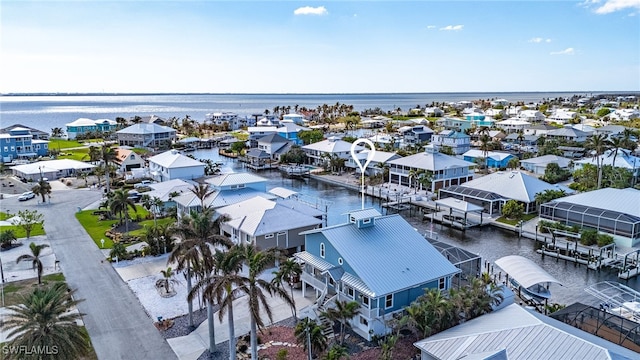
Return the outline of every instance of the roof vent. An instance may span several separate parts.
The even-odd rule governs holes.
[[[178,153],[179,152],[175,149],[172,149],[171,152],[172,155],[177,155]]]

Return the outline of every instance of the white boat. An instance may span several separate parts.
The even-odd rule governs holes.
[[[526,288],[520,285],[514,278],[510,278],[509,280],[513,289],[514,289],[522,296],[527,296],[540,302],[549,299],[551,295],[550,291],[544,286],[540,283],[537,283]]]
[[[632,302],[623,302],[619,307],[608,309],[609,312],[620,316],[628,319],[635,322],[640,323],[640,301],[634,301]]]

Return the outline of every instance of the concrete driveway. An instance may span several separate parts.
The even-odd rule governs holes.
[[[2,201],[2,211],[16,212],[20,209],[36,209],[44,214],[47,238],[70,287],[76,289],[77,298],[84,299],[78,306],[79,310],[85,314],[84,321],[99,359],[176,359],[175,355],[168,343],[162,338],[133,293],[112,267],[106,262],[102,262],[104,255],[87,234],[74,216],[78,208],[82,208],[99,200],[102,195],[98,190],[53,190],[50,204],[38,204],[34,202],[18,202],[16,197],[6,198]]]

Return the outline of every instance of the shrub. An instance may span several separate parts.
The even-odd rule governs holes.
[[[276,354],[276,360],[286,360],[288,356],[288,350],[284,348],[283,348],[279,350],[278,351]]]
[[[598,234],[597,239],[597,245],[600,247],[602,247],[613,243],[614,241],[613,236],[606,234]]]
[[[510,200],[505,203],[505,204],[502,209],[502,215],[509,219],[517,219],[517,220],[521,219],[524,212],[524,208],[523,204],[521,204],[514,200]]]
[[[586,229],[588,230],[583,230],[580,237],[580,243],[586,246],[590,246],[596,244],[598,240],[598,233],[596,230]]]

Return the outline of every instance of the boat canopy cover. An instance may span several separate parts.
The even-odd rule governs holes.
[[[552,276],[532,261],[521,256],[515,255],[511,255],[500,258],[494,262],[507,273],[523,287],[528,288],[536,284],[543,283],[554,283],[562,285],[559,281]]]

